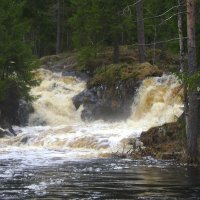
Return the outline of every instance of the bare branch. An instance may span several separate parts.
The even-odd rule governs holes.
[[[173,39],[164,40],[156,42],[150,43],[146,43],[145,45],[151,46],[152,45],[158,44],[165,43],[178,40],[181,38],[171,38]],[[136,43],[131,45],[135,46],[140,45],[144,45],[144,44],[140,44]],[[185,37],[182,39],[187,39],[187,37]]]
[[[175,16],[179,14],[178,13],[174,13],[174,14],[164,20],[159,24],[157,25],[159,26],[168,21]],[[182,13],[186,13],[186,11],[182,11],[184,12],[179,12]]]
[[[138,0],[138,1],[131,5],[129,5],[123,9],[122,13],[124,16],[126,12],[129,12],[131,15],[131,11],[130,7],[133,7],[137,4],[143,0]]]

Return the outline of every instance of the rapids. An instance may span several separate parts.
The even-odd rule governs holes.
[[[76,110],[72,102],[72,97],[85,89],[86,83],[74,77],[65,77],[58,73],[54,73],[48,70],[43,69],[39,69],[37,75],[41,82],[39,86],[32,88],[31,92],[36,98],[33,104],[34,109],[34,113],[30,115],[29,122],[29,126],[25,127],[13,127],[17,133],[17,137],[0,139],[0,146],[1,158],[21,158],[23,162],[35,165],[41,165],[45,163],[58,162],[62,162],[62,160],[69,160],[89,158],[109,157],[112,152],[121,152],[125,149],[130,149],[129,143],[129,139],[139,137],[141,132],[155,126],[161,125],[167,122],[171,122],[176,121],[183,111],[181,97],[182,90],[179,82],[174,75],[164,75],[161,77],[154,77],[145,79],[138,90],[133,103],[131,116],[126,120],[120,122],[108,123],[100,120],[93,122],[83,122],[80,116],[82,108]]]
[[[128,119],[120,122],[110,123],[102,121],[87,122],[83,122],[80,117],[82,108],[76,110],[72,102],[72,97],[86,88],[85,82],[73,77],[64,77],[59,73],[53,73],[44,69],[39,69],[37,75],[41,82],[41,84],[31,90],[31,94],[35,96],[36,98],[33,104],[35,112],[30,115],[28,127],[14,127],[17,137],[5,137],[0,139],[0,200],[55,199],[164,199],[196,199],[200,194],[200,180],[198,175],[200,172],[200,168],[187,168],[184,166],[174,166],[174,164],[169,162],[159,161],[149,157],[137,161],[125,159],[113,159],[109,154],[130,150],[129,139],[139,137],[142,131],[164,123],[176,121],[183,111],[181,86],[175,76],[171,75],[164,75],[160,77],[149,78],[143,81],[137,92],[132,107],[132,114]],[[142,145],[138,140],[137,145]]]

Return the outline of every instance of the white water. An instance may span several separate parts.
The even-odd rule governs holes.
[[[42,80],[40,85],[32,89],[31,93],[38,97],[33,104],[35,111],[30,117],[28,127],[15,127],[15,131],[18,133],[17,137],[0,139],[0,147],[1,159],[21,159],[21,165],[45,165],[51,163],[61,162],[68,160],[89,158],[106,157],[115,152],[122,152],[123,148],[129,149],[128,143],[130,138],[134,138],[139,137],[141,131],[147,130],[152,127],[160,125],[167,122],[174,122],[182,113],[181,88],[177,80],[173,75],[151,78],[144,80],[138,91],[138,95],[135,97],[135,101],[132,107],[132,114],[128,120],[114,123],[108,123],[101,121],[86,123],[80,120],[81,108],[77,111],[72,102],[72,97],[85,89],[85,82],[79,80],[73,77],[63,77],[58,73],[53,73],[47,70],[41,69],[38,72],[38,77]]]

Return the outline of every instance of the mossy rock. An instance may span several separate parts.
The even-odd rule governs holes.
[[[185,151],[186,146],[186,142],[183,116],[181,116],[178,120],[177,122],[169,123],[163,125],[158,127],[154,127],[142,133],[140,137],[141,143],[142,141],[146,149],[144,153],[146,157],[148,155],[161,159],[171,159],[173,158],[178,159],[182,158],[183,155]]]
[[[137,64],[114,64],[102,67],[97,69],[94,76],[88,83],[88,88],[101,85],[107,85],[108,87],[112,87],[117,86],[118,82],[121,81],[125,81],[131,79],[133,79],[137,81],[141,81],[147,77],[154,76],[161,76],[163,72],[163,71],[156,66],[150,65],[152,64],[145,62],[147,63]]]
[[[145,63],[139,64],[137,67],[138,76],[136,77],[140,80],[142,80],[148,77],[155,76],[160,76],[164,73],[163,72],[160,68],[159,70],[159,67],[155,65],[151,65],[150,63],[146,62]]]
[[[40,61],[41,65],[48,65],[60,60],[62,58],[58,55],[52,55],[48,56],[45,56],[41,58],[40,57]]]

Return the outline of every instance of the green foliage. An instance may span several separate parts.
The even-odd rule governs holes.
[[[75,0],[71,2],[74,12],[72,16],[69,20],[70,24],[73,29],[73,41],[74,47],[80,50],[80,65],[83,61],[85,62],[90,59],[94,57],[98,50],[102,50],[99,47],[106,45],[106,46],[111,45],[115,42],[121,43],[120,42],[121,33],[126,34],[131,30],[134,32],[132,28],[133,28],[133,24],[130,16],[125,16],[121,14],[123,8],[127,6],[127,5],[132,2],[127,0],[123,1],[121,0],[117,1],[109,0],[111,1],[99,0],[100,1],[92,0]]]
[[[27,41],[28,39],[32,43],[33,47],[33,51],[36,55],[40,56],[44,54],[50,54],[54,53],[55,49],[56,33],[56,23],[54,19],[56,15],[56,10],[54,9],[53,8],[56,2],[51,0],[36,0],[32,1],[28,0],[25,0],[24,3],[23,14],[23,18],[28,21],[30,29],[29,31],[29,35],[27,35]]]
[[[199,89],[200,81],[200,71],[198,71],[198,72],[192,75],[190,75],[187,73],[178,73],[178,76],[180,80],[181,81],[185,83],[188,89],[189,88],[194,90],[198,90],[196,91],[200,92],[200,87]]]
[[[156,42],[161,41],[165,41],[173,38],[177,38],[178,37],[177,12],[177,0],[162,1],[158,0],[152,0],[150,1],[145,1],[144,4],[144,18],[147,18],[144,20],[145,24],[145,30],[146,42],[148,43],[152,43],[155,38]],[[172,52],[177,53],[179,49],[178,42],[176,39],[175,41],[171,41],[166,43],[160,43],[156,44],[157,47],[162,48],[166,50],[170,50]],[[155,27],[156,29],[156,36],[155,33]],[[155,17],[155,16],[159,16],[160,17]],[[169,12],[165,12],[168,11],[169,9]]]
[[[83,71],[87,71],[88,63],[96,58],[97,58],[97,53],[101,51],[101,47],[96,45],[97,46],[86,46],[80,49],[79,53],[78,54],[79,70]]]
[[[30,71],[33,69],[33,66],[29,65],[30,61],[33,59],[32,54],[31,47],[24,39],[25,34],[29,31],[29,26],[27,20],[23,19],[23,15],[24,1],[2,0],[0,10],[1,15],[0,18],[0,36],[1,40],[0,47],[0,90],[0,100],[6,100],[7,94],[14,88],[19,93],[19,97],[29,98],[28,92],[30,87],[35,84],[35,82]]]

